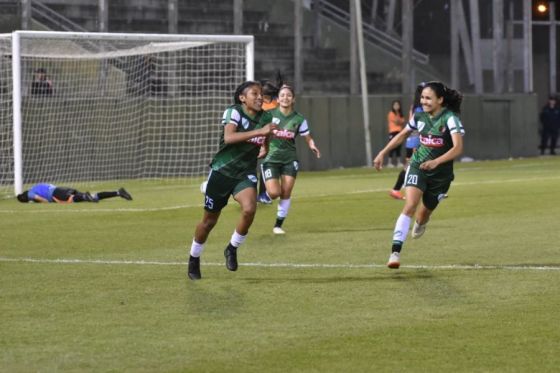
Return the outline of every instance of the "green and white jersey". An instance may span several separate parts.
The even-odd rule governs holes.
[[[269,111],[273,118],[273,122],[277,124],[278,128],[273,131],[273,135],[270,141],[269,147],[269,151],[264,161],[268,163],[279,163],[286,164],[297,160],[295,139],[297,135],[304,136],[310,134],[310,132],[307,121],[302,115],[294,111],[286,117],[278,107]]]
[[[420,141],[420,145],[411,158],[411,165],[417,167],[424,162],[430,160],[437,158],[450,150],[453,146],[451,135],[456,133],[464,135],[465,131],[459,118],[452,112],[445,107],[438,115],[432,118],[428,113],[422,112],[416,112],[407,125],[410,130],[419,132]],[[435,173],[442,171],[453,172],[453,161],[449,161],[439,166],[432,172]]]
[[[229,177],[241,179],[250,174],[256,174],[257,159],[261,145],[264,144],[266,138],[263,136],[253,138],[245,142],[230,144],[224,143],[224,133],[222,130],[218,152],[215,155],[210,165],[211,169]],[[230,123],[236,125],[236,132],[246,132],[261,128],[272,121],[272,117],[268,112],[262,111],[258,113],[253,117],[244,112],[241,105],[233,105],[226,109],[223,115],[222,124],[224,126]]]

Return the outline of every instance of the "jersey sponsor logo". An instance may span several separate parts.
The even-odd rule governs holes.
[[[444,140],[442,137],[429,135],[427,136],[420,135],[420,143],[425,146],[427,147],[434,148],[439,148],[444,146]]]
[[[285,130],[273,130],[274,137],[282,139],[291,139],[295,138],[295,133],[284,129]]]
[[[266,137],[264,136],[256,136],[258,137],[254,137],[248,140],[247,141],[247,142],[255,144],[260,146],[264,144],[266,139]]]

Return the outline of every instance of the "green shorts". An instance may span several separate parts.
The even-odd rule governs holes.
[[[299,168],[299,164],[297,160],[292,162],[284,163],[274,163],[266,162],[261,165],[261,173],[263,176],[264,180],[277,179],[282,175],[292,176],[296,179]]]
[[[220,212],[227,204],[230,196],[234,196],[241,191],[247,188],[252,188],[256,189],[257,185],[257,179],[254,174],[250,174],[242,179],[232,178],[224,175],[217,171],[212,170],[208,178],[208,182],[206,188],[204,207],[204,209],[210,212]]]
[[[430,210],[434,210],[442,199],[444,198],[454,178],[453,172],[444,171],[442,172],[427,172],[411,165],[407,169],[405,177],[405,186],[411,186],[422,190],[423,194],[422,200],[425,207],[426,207]]]

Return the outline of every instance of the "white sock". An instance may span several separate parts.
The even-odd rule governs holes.
[[[288,213],[291,203],[291,199],[280,199],[279,203],[278,204],[277,217],[282,219],[287,217]]]
[[[204,248],[204,244],[201,244],[195,241],[193,237],[193,240],[191,246],[190,255],[194,257],[200,257]]]
[[[248,235],[241,235],[234,230],[234,232],[231,237],[230,244],[235,247],[237,248],[238,247],[244,242],[247,236]]]
[[[393,237],[393,242],[397,241],[403,243],[405,242],[408,232],[412,218],[407,216],[403,214],[400,214],[400,215],[396,222]]]

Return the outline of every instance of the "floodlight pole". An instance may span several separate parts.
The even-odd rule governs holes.
[[[362,99],[363,121],[365,139],[366,157],[366,166],[372,166],[372,157],[371,140],[369,124],[369,117],[368,94],[367,80],[365,58],[364,48],[363,31],[361,7],[360,0],[354,0],[356,19],[356,26],[355,33],[357,36],[358,52],[360,63],[361,93]]]
[[[524,82],[524,92],[529,93],[533,91],[533,61],[532,30],[532,5],[531,1],[523,1],[523,40]]]
[[[550,94],[556,94],[557,92],[557,33],[556,29],[557,25],[555,17],[555,4],[552,0],[549,3],[549,18],[550,22],[549,29],[549,68],[550,78],[549,76],[550,84]]]

